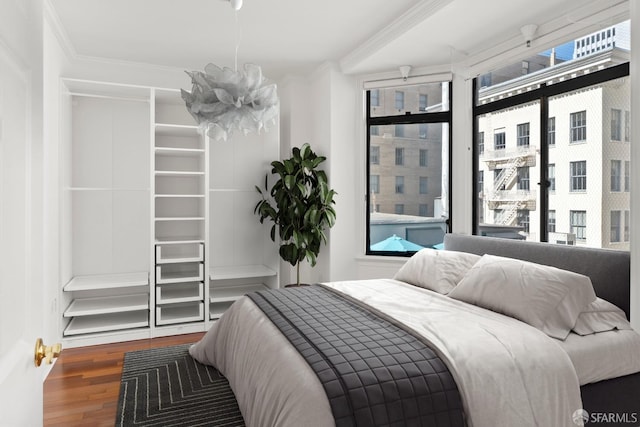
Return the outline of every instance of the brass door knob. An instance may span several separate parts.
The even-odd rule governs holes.
[[[51,346],[45,346],[41,338],[37,338],[35,346],[35,351],[34,362],[36,367],[40,366],[43,359],[45,359],[48,364],[52,364],[52,359],[58,357],[62,349],[62,346],[59,342]]]

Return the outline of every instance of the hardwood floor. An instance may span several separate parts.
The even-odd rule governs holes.
[[[135,341],[70,349],[64,349],[44,383],[43,423],[45,427],[91,426],[89,427],[107,426],[112,427],[115,421],[124,353],[131,351],[195,342],[202,337],[203,333],[190,334]]]

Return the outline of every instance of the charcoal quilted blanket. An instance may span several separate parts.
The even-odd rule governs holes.
[[[440,358],[423,340],[358,304],[322,286],[305,287],[255,293],[248,295],[298,351],[317,375],[326,393],[337,426],[465,426],[465,418],[458,388],[449,370]]]

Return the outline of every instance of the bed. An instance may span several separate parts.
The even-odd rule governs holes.
[[[623,318],[629,316],[629,253],[552,245],[504,239],[448,234],[444,243],[445,251],[423,251],[409,260],[393,279],[343,281],[248,295],[237,301],[189,352],[196,360],[216,366],[229,381],[248,426],[436,425],[441,426],[572,426],[586,421],[600,425],[640,424],[640,337]],[[537,305],[550,306],[546,296],[523,306],[511,302],[512,287],[496,288],[506,296],[497,299],[476,284],[495,272],[498,265],[501,271],[525,275],[535,281],[548,279],[553,296],[558,289],[579,289],[559,298],[560,316],[538,316]],[[590,316],[596,297],[616,306],[617,313],[603,313],[605,324],[615,324],[610,330],[593,333],[588,319],[582,336],[571,328]]]

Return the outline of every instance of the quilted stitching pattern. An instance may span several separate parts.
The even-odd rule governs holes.
[[[252,299],[289,340],[316,373],[326,392],[337,426],[431,426],[444,427],[465,425],[459,391],[451,373],[439,357],[421,341],[406,331],[365,309],[320,286],[263,291],[249,295]]]

